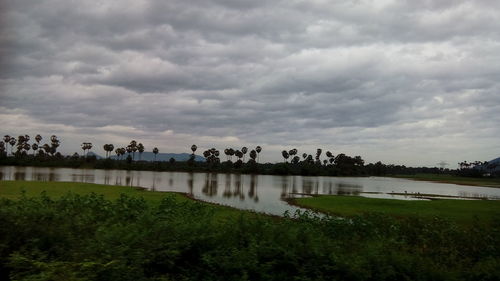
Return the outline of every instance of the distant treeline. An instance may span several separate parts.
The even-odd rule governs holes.
[[[130,144],[120,147],[116,147],[112,144],[106,144],[102,147],[106,152],[106,159],[96,158],[95,154],[89,155],[89,151],[94,146],[89,142],[82,142],[83,157],[76,152],[70,156],[65,156],[56,150],[61,142],[56,135],[52,135],[46,143],[42,144],[43,137],[37,134],[30,145],[30,135],[21,135],[16,138],[6,134],[0,142],[0,165],[62,167],[108,169],[171,171],[235,173],[285,175],[326,176],[375,176],[398,175],[411,175],[421,173],[446,174],[473,177],[500,177],[500,170],[491,166],[498,164],[476,161],[459,163],[460,168],[456,170],[444,169],[444,161],[442,168],[414,167],[407,167],[403,165],[390,165],[379,162],[366,164],[360,155],[352,157],[343,153],[335,155],[328,150],[324,155],[322,149],[318,148],[315,154],[299,153],[296,148],[282,151],[283,163],[259,163],[259,157],[263,149],[260,145],[253,148],[244,147],[240,149],[226,148],[220,152],[216,147],[202,151],[204,162],[194,161],[198,156],[194,155],[198,147],[194,144],[190,147],[191,153],[188,161],[177,161],[172,158],[168,161],[157,161],[158,148],[152,147],[153,161],[142,161],[141,157],[147,148],[141,143],[131,139]],[[113,151],[117,156],[110,158]],[[225,161],[221,158],[226,157]]]
[[[427,174],[444,174],[474,177],[484,177],[484,173],[480,169],[466,168],[453,170],[434,167],[407,167],[403,165],[388,165],[380,162],[367,164],[363,163],[361,158],[354,158],[343,154],[337,160],[327,164],[303,161],[296,163],[262,163],[237,161],[233,162],[229,160],[222,162],[201,162],[192,160],[184,161],[177,161],[172,158],[168,161],[132,161],[130,157],[124,160],[108,159],[97,159],[95,155],[86,157],[75,155],[71,156],[55,155],[22,155],[8,156],[0,153],[0,165],[50,167],[86,168],[103,169],[166,171],[197,172],[233,173],[254,174],[287,175],[320,176],[377,176]],[[500,176],[498,172],[489,176]]]

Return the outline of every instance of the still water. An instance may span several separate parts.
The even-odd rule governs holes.
[[[158,191],[173,191],[187,193],[200,200],[246,209],[278,215],[282,215],[287,210],[293,213],[298,208],[288,205],[283,199],[296,196],[323,194],[333,194],[354,195],[368,197],[402,199],[411,200],[416,198],[412,194],[416,193],[449,196],[469,197],[493,199],[500,199],[500,188],[493,188],[436,183],[381,177],[316,177],[294,176],[252,175],[228,174],[141,171],[83,169],[29,167],[0,166],[0,180],[52,181],[65,181],[127,186],[137,186]]]

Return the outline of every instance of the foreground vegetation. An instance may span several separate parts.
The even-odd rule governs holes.
[[[399,218],[413,217],[425,220],[431,220],[437,216],[454,222],[461,225],[471,226],[478,221],[486,224],[490,224],[500,217],[500,201],[494,200],[434,200],[430,201],[414,200],[403,200],[385,199],[369,198],[353,196],[318,196],[310,198],[298,198],[293,200],[292,203],[315,210],[335,215],[346,217],[350,217],[374,212]]]
[[[322,217],[304,213],[281,219],[239,211],[221,220],[220,213],[225,211],[219,207],[188,200],[177,195],[160,194],[158,198],[146,197],[147,192],[121,188],[124,194],[117,197],[115,192],[76,194],[87,188],[97,188],[97,185],[80,185],[65,182],[52,190],[53,183],[48,183],[37,190],[32,187],[18,183],[5,189],[5,182],[1,182],[0,191],[23,187],[26,191],[14,199],[0,198],[0,280],[282,280],[286,279],[299,280],[500,280],[500,221],[493,219],[488,223],[478,221],[469,226],[459,226],[451,221],[437,218],[425,219],[414,217],[397,218],[380,214],[355,215],[349,219]],[[64,184],[74,192],[61,196]],[[32,198],[41,188],[47,192]]]

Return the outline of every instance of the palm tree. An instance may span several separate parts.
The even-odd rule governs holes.
[[[32,145],[33,155],[35,155],[35,154],[38,149],[38,144],[37,143],[33,143]]]
[[[10,140],[11,137],[9,135],[5,135],[3,138],[3,140],[5,144],[6,155],[7,153],[8,155],[8,147]]]
[[[105,144],[103,147],[106,152],[106,158],[110,158],[109,157],[114,148],[114,145],[112,144]]]
[[[286,164],[286,162],[289,157],[289,153],[285,150],[282,151],[282,156],[284,157],[284,161]]]
[[[233,148],[229,148],[228,151],[230,159],[231,162],[232,160],[232,156],[235,155],[235,150]]]
[[[27,155],[28,153],[31,148],[31,147],[28,143],[24,143],[24,147],[23,148],[26,152]]]
[[[129,146],[132,153],[132,159],[133,161],[135,157],[135,153],[137,150],[137,142],[134,140],[131,141]]]
[[[85,152],[87,148],[87,144],[88,143],[84,142],[81,144],[81,148],[83,151],[83,156],[86,157],[86,153]]]
[[[57,148],[60,144],[60,142],[57,137],[56,135],[52,135],[50,138],[51,142],[51,151],[50,151],[53,156],[55,152],[56,152]]]
[[[320,156],[322,152],[322,149],[320,148],[318,148],[316,154],[316,158],[315,156],[316,163],[320,163],[318,164],[322,163],[320,161]]]
[[[142,156],[143,151],[144,153],[145,148],[143,144],[141,143],[140,142],[137,146],[137,149],[139,153],[139,160],[141,160]]]
[[[241,151],[243,154],[243,163],[245,160],[245,156],[248,150],[248,148],[246,147],[242,147]]]
[[[133,150],[132,151],[132,147],[133,146],[129,145],[126,147],[126,151],[128,154],[128,156],[130,156],[130,152],[131,154]]]
[[[235,155],[238,159],[238,161],[241,161],[241,159],[244,155],[240,150],[236,150],[235,153]]]
[[[159,149],[156,147],[154,147],[152,151],[154,154],[154,161],[156,161],[156,156],[159,152]],[[193,152],[194,154],[194,151]]]
[[[23,149],[24,147],[25,140],[25,136],[21,135],[19,137],[18,135],[17,142],[17,148],[16,155],[19,155]]]
[[[83,142],[81,146],[84,152],[83,152],[85,158],[86,158],[89,151],[92,147],[92,143],[88,142]],[[85,151],[87,151],[87,155],[85,152]]]
[[[259,159],[260,153],[262,150],[261,146],[257,146],[255,150],[257,154],[257,162],[259,162]]]
[[[249,154],[250,158],[251,158],[251,162],[255,162],[256,156],[257,158],[257,154],[256,150],[251,150]]]
[[[115,151],[116,157],[117,155],[117,160],[121,159],[120,158],[121,152],[121,148],[116,148]]]
[[[47,153],[51,153],[51,148],[48,144],[44,144],[42,147],[42,148],[45,152],[45,153],[49,154]]]
[[[5,143],[2,141],[0,141],[0,155],[3,156],[5,152],[6,148]]]
[[[9,143],[11,146],[11,156],[13,153],[13,148],[17,141],[16,142],[16,138],[12,137],[10,137]]]
[[[192,153],[194,156],[196,149],[197,151],[197,147],[194,143],[191,147]]]

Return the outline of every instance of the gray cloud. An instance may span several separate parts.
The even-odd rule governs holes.
[[[415,165],[433,165],[439,161],[486,160],[499,155],[500,91],[500,4],[496,1],[321,1],[235,1],[223,0],[201,1],[75,1],[52,0],[36,1],[12,0],[2,2],[0,18],[0,113],[4,134],[38,133],[59,134],[67,140],[61,148],[67,152],[78,150],[79,142],[91,140],[97,144],[109,142],[123,143],[132,138],[142,139],[145,144],[172,151],[186,151],[187,143],[196,142],[202,147],[251,145],[263,145],[268,153],[263,159],[269,161],[279,160],[281,149],[293,146],[306,151],[321,147],[362,155],[369,161],[383,161]]]

